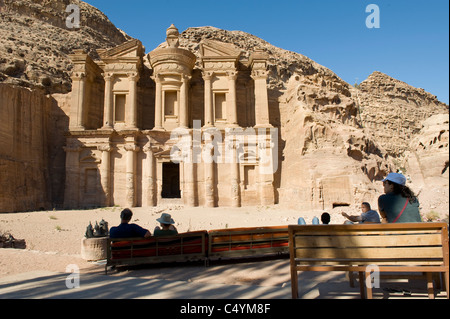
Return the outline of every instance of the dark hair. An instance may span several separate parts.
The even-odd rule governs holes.
[[[371,209],[371,205],[367,202],[363,202],[362,205],[365,205],[370,211]]]
[[[413,203],[417,201],[417,198],[413,191],[408,187],[403,185],[398,184],[390,181],[386,181],[390,184],[394,186],[393,188],[393,192],[394,194],[398,194],[405,198],[408,198],[410,203]]]
[[[127,208],[123,210],[122,211],[120,215],[120,218],[123,220],[127,221],[131,220],[133,214],[131,210]]]
[[[326,212],[324,212],[321,216],[321,220],[323,224],[329,224],[330,220],[330,214]]]

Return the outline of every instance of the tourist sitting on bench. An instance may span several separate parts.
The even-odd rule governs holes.
[[[177,229],[176,228],[173,224],[175,223],[170,214],[166,213],[163,213],[160,218],[157,219],[158,222],[160,222],[160,228],[159,226],[155,227],[154,232],[154,236],[168,236],[177,235],[178,233]]]
[[[121,224],[116,227],[112,227],[109,232],[110,234],[110,238],[129,238],[142,237],[146,238],[151,237],[151,233],[147,230],[136,224],[131,224],[129,223],[131,219],[133,214],[130,209],[127,208],[121,211],[120,217],[121,219]]]
[[[344,224],[348,224],[361,223],[359,224],[368,223],[381,223],[380,217],[378,213],[374,210],[371,210],[371,205],[367,202],[363,202],[361,205],[362,214],[358,216],[359,215],[353,215],[351,216],[344,212],[342,212],[342,215],[348,219],[348,220],[344,222]]]

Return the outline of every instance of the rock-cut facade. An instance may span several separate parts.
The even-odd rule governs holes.
[[[166,42],[146,55],[140,40],[131,40],[111,49],[98,50],[100,59],[95,61],[84,51],[78,50],[70,56],[74,66],[72,77],[73,82],[70,105],[69,128],[66,138],[66,176],[64,202],[65,208],[124,206],[128,207],[153,206],[169,201],[191,206],[217,207],[222,206],[271,205],[275,203],[274,176],[276,169],[278,131],[270,124],[267,88],[267,55],[260,49],[244,60],[234,46],[211,40],[203,40],[200,44],[200,57],[179,46],[179,31],[172,25],[166,32]]]

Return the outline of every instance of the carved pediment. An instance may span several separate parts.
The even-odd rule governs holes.
[[[107,59],[133,58],[141,58],[144,54],[144,49],[141,42],[138,40],[134,39],[124,43],[113,48],[102,51],[98,50],[99,51],[99,55],[102,60]]]
[[[236,49],[233,45],[211,40],[203,40],[200,44],[201,50],[201,54],[203,58],[213,58],[217,59],[222,58],[231,58],[238,59],[241,53],[240,51]]]

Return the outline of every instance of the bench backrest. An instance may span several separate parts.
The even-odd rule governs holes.
[[[448,265],[449,260],[448,241],[448,227],[446,223],[405,223],[401,224],[333,225],[289,225],[289,239],[291,262],[295,259],[296,265],[400,265],[408,266],[429,265]]]
[[[149,259],[153,258],[158,261],[165,257],[171,257],[171,260],[178,256],[183,261],[187,258],[203,258],[206,256],[207,238],[207,231],[198,231],[169,236],[155,236],[148,238],[135,238],[109,239],[108,250],[108,260],[115,261],[123,261],[128,259],[145,258]]]
[[[230,229],[213,230],[208,232],[209,241],[208,248],[208,258],[235,257],[248,257],[276,253],[288,253],[288,226],[273,226],[271,227],[234,228]]]

